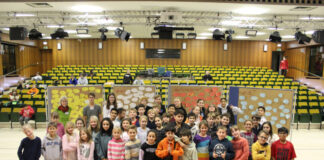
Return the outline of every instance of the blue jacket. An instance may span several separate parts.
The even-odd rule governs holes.
[[[72,79],[69,79],[69,84],[72,84],[77,85],[78,83],[78,81],[75,77],[72,81]]]
[[[225,160],[221,157],[213,158],[213,152],[216,152],[216,154],[220,154],[219,155],[225,152],[226,152],[225,159],[226,160],[230,160],[234,159],[235,155],[235,153],[231,142],[226,138],[222,140],[220,140],[217,138],[213,140],[212,140],[209,146],[209,152],[210,160]]]

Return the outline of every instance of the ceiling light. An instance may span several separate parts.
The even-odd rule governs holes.
[[[88,29],[86,28],[79,28],[81,29],[76,29],[77,34],[88,34]]]
[[[109,30],[115,30],[119,27],[105,27]]]
[[[3,28],[3,30],[8,31],[11,29],[9,28]]]
[[[41,38],[43,39],[51,39],[51,37],[49,36],[45,37]]]
[[[292,35],[283,35],[282,38],[287,39],[294,39],[296,37]]]
[[[256,7],[244,7],[236,10],[234,10],[234,13],[246,15],[256,15],[263,14],[269,11],[268,10],[268,9]]]
[[[246,39],[250,38],[246,36],[242,36],[238,35],[240,36],[236,36],[233,38],[238,39]]]
[[[196,39],[197,35],[196,33],[188,33],[187,35],[188,39]]]
[[[70,17],[77,18],[100,18],[105,16],[103,15],[92,15],[87,14],[83,15],[73,15]]]
[[[68,37],[68,33],[63,30],[65,29],[61,28],[59,28],[52,34],[51,35],[52,39],[61,39],[65,37]]]
[[[263,32],[257,32],[257,36],[265,35],[267,33]]]
[[[311,31],[306,31],[305,34],[310,34],[310,35],[314,33],[316,31],[313,30],[309,30]]]
[[[227,29],[223,28],[209,28],[208,30],[213,32],[213,31],[217,29],[221,31],[225,31]]]
[[[274,43],[281,42],[281,38],[282,39],[279,32],[277,31],[273,32],[271,35],[270,33],[269,40],[272,42],[276,42]]]
[[[208,37],[196,37],[196,39],[208,39]]]
[[[295,38],[298,42],[300,44],[305,44],[305,42],[310,43],[311,39],[312,38],[308,37],[304,34],[299,31],[298,30],[295,34]]]
[[[76,34],[78,32],[75,30],[66,30],[64,31],[70,34]]]
[[[201,33],[198,35],[205,36],[212,36],[214,34],[210,33]]]
[[[103,41],[104,41],[108,38],[107,37],[104,33],[108,32],[108,29],[107,29],[103,27],[101,28],[97,31],[101,32],[100,40],[101,39]]]
[[[233,17],[233,19],[238,20],[260,20],[263,18],[257,17]]]
[[[64,28],[64,26],[56,25],[47,25],[47,28]]]
[[[38,31],[35,29],[31,29],[29,33],[29,39],[32,40],[37,40],[42,38],[42,33]]]
[[[81,34],[76,36],[78,36],[78,37],[82,38],[86,38],[93,37],[91,35],[87,34]]]
[[[267,29],[269,30],[284,30],[281,28],[271,27],[269,28]]]
[[[257,35],[258,31],[256,30],[246,30],[245,34],[247,35],[245,36],[251,36],[255,37]]]
[[[302,17],[299,19],[304,20],[323,20],[324,18],[324,17]]]
[[[36,16],[34,14],[20,13],[16,13],[15,16],[18,17],[31,17]]]
[[[241,24],[241,21],[236,21],[228,20],[224,20],[226,21],[222,21],[221,24],[225,26],[236,26]]]
[[[225,38],[225,34],[221,31],[217,29],[213,32],[213,39],[216,40],[224,40]]]
[[[80,5],[76,6],[73,6],[72,9],[73,11],[80,12],[102,12],[103,10],[103,8],[97,6],[85,5]]]
[[[184,39],[184,33],[176,33],[176,39]]]

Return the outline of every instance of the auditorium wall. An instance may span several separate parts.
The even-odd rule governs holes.
[[[305,77],[305,73],[299,70],[303,70],[308,71],[309,61],[309,54],[310,52],[308,47],[303,47],[299,48],[287,49],[285,52],[286,57],[287,56],[288,63],[290,68],[289,67],[287,75],[288,77],[292,77],[295,79],[300,79]],[[296,69],[297,68],[299,69]]]
[[[80,40],[74,39],[64,39],[62,40],[46,40],[48,49],[53,49],[50,54],[46,53],[46,56],[42,56],[42,61],[47,63],[42,67],[44,72],[52,67],[59,65],[67,65],[78,64],[83,65],[88,64],[92,65],[107,64],[114,65],[118,64],[141,65],[193,65],[234,66],[250,66],[271,67],[271,54],[273,50],[276,50],[276,44],[263,41],[235,41],[228,43],[228,50],[225,52],[223,46],[226,41],[204,40],[181,40],[177,39],[173,40],[147,39],[131,39],[127,42],[116,39],[110,39],[103,42],[103,49],[99,51],[98,47],[99,39],[84,39]],[[140,42],[144,42],[145,48],[181,49],[183,41],[187,44],[187,48],[181,51],[181,59],[147,59],[145,56],[145,50],[140,48]],[[268,51],[264,53],[263,48],[266,43],[268,46]],[[57,44],[61,43],[63,49],[57,50]],[[43,40],[39,42],[39,46],[43,48]]]
[[[17,70],[19,68],[23,68],[22,70],[21,70],[17,73],[21,76],[29,77],[34,75],[38,72],[41,72],[41,55],[38,47],[34,47],[21,45],[18,45],[16,48],[16,65]],[[25,66],[30,66],[28,67]],[[22,67],[27,67],[25,68]]]

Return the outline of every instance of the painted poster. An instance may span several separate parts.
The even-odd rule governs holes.
[[[181,99],[183,105],[186,109],[187,111],[191,111],[192,108],[197,105],[197,100],[200,99],[204,99],[206,109],[210,104],[212,104],[216,105],[220,104],[220,100],[222,95],[222,90],[223,88],[219,86],[188,86],[174,85],[170,85],[169,87],[169,91],[168,104],[172,104],[175,98],[178,97]]]
[[[273,89],[257,88],[232,87],[231,87],[230,86],[229,93],[229,103],[242,109],[244,113],[237,116],[237,122],[240,129],[244,129],[244,120],[252,120],[252,115],[257,114],[257,108],[260,106],[264,106],[266,110],[265,115],[266,120],[271,122],[274,132],[277,132],[277,129],[283,126],[289,129],[291,124],[292,117],[292,113],[294,101],[294,90]]]
[[[47,113],[47,117],[50,118],[50,114],[55,111],[57,111],[58,107],[61,106],[60,101],[62,97],[67,97],[68,101],[68,105],[71,109],[70,108],[70,112],[66,113],[68,114],[69,121],[75,122],[76,119],[83,116],[83,108],[87,106],[89,104],[88,99],[88,94],[91,93],[95,93],[95,104],[102,106],[104,99],[104,91],[103,86],[95,85],[90,85],[86,86],[52,86],[47,88],[47,93],[48,99],[47,104]]]
[[[148,99],[148,105],[153,107],[154,97],[156,93],[155,86],[153,85],[138,86],[128,85],[114,85],[113,87],[113,91],[117,97],[117,105],[120,106],[118,107],[123,106],[123,108],[127,110],[133,108],[138,104],[140,99],[143,97],[147,97]]]

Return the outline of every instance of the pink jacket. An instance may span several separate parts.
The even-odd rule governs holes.
[[[68,142],[68,136],[66,133],[63,137],[62,141],[63,155],[63,160],[77,160],[77,147],[79,143],[79,138],[77,134],[73,133],[73,136],[69,136],[69,140],[70,139]]]

